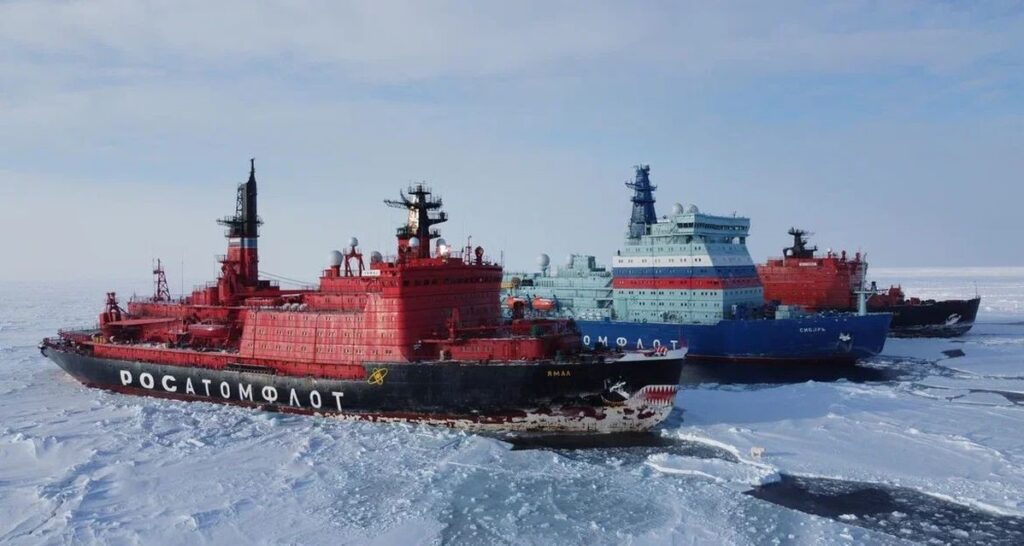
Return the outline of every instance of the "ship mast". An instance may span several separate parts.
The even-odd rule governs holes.
[[[788,234],[792,236],[794,240],[793,246],[784,248],[783,253],[784,257],[792,258],[809,259],[814,257],[814,252],[818,250],[816,246],[812,247],[807,247],[807,240],[805,236],[812,234],[804,230],[795,228],[790,228]]]
[[[238,264],[238,271],[239,279],[244,285],[253,286],[258,283],[258,252],[257,248],[258,230],[262,222],[257,213],[257,186],[255,175],[254,158],[252,158],[249,179],[238,186],[235,215],[218,220],[218,223],[228,228],[225,234],[229,241],[228,253],[224,261]]]
[[[153,270],[154,278],[154,292],[153,301],[158,302],[169,302],[171,298],[165,272],[160,259],[157,259],[156,264]]]
[[[405,209],[409,212],[407,224],[397,229],[400,253],[407,252],[418,258],[430,258],[431,240],[440,237],[439,232],[430,227],[447,221],[447,214],[440,210],[442,206],[442,201],[439,197],[433,199],[431,190],[422,184],[408,187],[407,192],[400,192],[400,200],[385,200],[384,203],[391,207]]]
[[[633,204],[632,214],[629,225],[629,238],[640,238],[646,231],[646,226],[656,223],[657,219],[654,204],[653,191],[658,188],[651,184],[649,178],[650,169],[649,165],[636,165],[635,180],[625,182],[626,187],[635,191],[631,200]]]

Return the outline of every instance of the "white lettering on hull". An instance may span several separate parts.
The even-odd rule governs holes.
[[[629,344],[628,339],[624,337],[617,337],[615,340],[616,346],[624,348]],[[608,336],[597,336],[596,343],[608,347]],[[637,338],[635,345],[636,350],[642,350],[646,348],[643,338]],[[591,344],[592,338],[588,335],[584,335],[582,338],[583,345],[589,347],[594,346]],[[660,339],[653,339],[650,346],[655,349],[660,348],[663,344]],[[679,340],[667,340],[671,345],[672,351],[679,348]]]
[[[238,383],[239,400],[245,400],[254,401],[253,396],[252,384],[245,385]]]
[[[119,370],[118,374],[121,386],[130,386],[134,383],[143,388],[154,391],[158,387],[167,393],[178,393],[182,382],[179,378],[173,375],[161,375],[158,381],[151,373],[140,372],[136,378],[130,370]],[[237,383],[238,401],[255,402],[256,392],[265,403],[276,404],[280,396],[278,388],[272,385],[257,386],[258,390],[250,383]],[[298,408],[322,409],[325,395],[317,390],[310,390],[308,394],[308,404],[304,405],[296,389],[290,388],[288,405]],[[231,399],[231,384],[225,381],[219,382],[215,389],[211,392],[212,379],[200,379],[204,387],[204,391],[207,398],[213,398],[215,393],[225,400]],[[342,399],[345,394],[341,391],[329,391],[335,402],[336,411],[342,411]],[[184,379],[184,394],[197,395],[191,376]]]

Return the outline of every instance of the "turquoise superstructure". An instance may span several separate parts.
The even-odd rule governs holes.
[[[672,214],[646,226],[644,233],[636,238],[628,237],[623,247],[613,259],[615,317],[632,322],[679,322],[699,324],[714,324],[725,318],[733,318],[744,309],[760,307],[764,304],[763,293],[757,273],[746,246],[750,223],[748,218],[716,216],[702,213],[693,204],[686,208],[676,203]]]
[[[565,265],[558,267],[553,275],[549,275],[549,258],[545,255],[541,255],[538,260],[542,270],[540,274],[516,273],[504,273],[503,286],[506,296],[521,300],[525,308],[534,308],[534,299],[549,302],[554,307],[562,310],[578,319],[593,320],[612,319],[613,303],[612,272],[598,265],[594,256],[574,254],[567,258]]]

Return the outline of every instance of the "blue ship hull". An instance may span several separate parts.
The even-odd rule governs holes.
[[[849,363],[878,354],[883,349],[892,315],[885,313],[860,316],[847,314],[821,315],[791,319],[763,320],[723,320],[714,325],[622,322],[616,321],[577,321],[584,343],[590,347],[600,343],[606,346],[630,349],[648,349],[659,346],[674,347],[688,346],[688,358],[731,362],[826,363]]]

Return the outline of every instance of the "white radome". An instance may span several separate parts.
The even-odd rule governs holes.
[[[537,257],[537,263],[540,267],[545,268],[549,266],[550,262],[550,258],[547,254],[543,253]]]
[[[328,262],[330,267],[339,266],[343,263],[343,255],[340,251],[336,250],[332,250],[329,254]]]
[[[358,239],[354,236],[349,239],[349,243],[348,247],[353,249],[357,247],[359,243]]]
[[[684,206],[680,203],[675,203],[672,208],[672,215],[678,215],[683,214],[684,210],[685,210]]]
[[[418,248],[419,244],[419,239],[416,237],[411,237],[408,241],[408,243],[409,247],[414,248]]]
[[[371,264],[379,263],[383,261],[383,258],[382,254],[378,251],[373,251],[370,256],[370,260]]]

